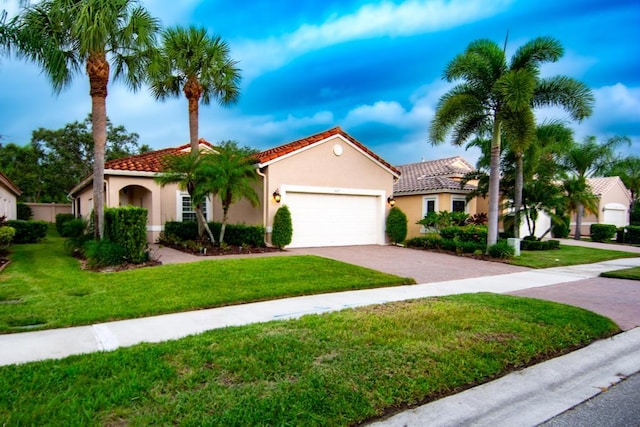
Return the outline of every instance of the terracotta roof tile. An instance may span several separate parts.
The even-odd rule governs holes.
[[[474,190],[475,186],[467,184],[461,188],[460,181],[452,178],[460,178],[467,173],[476,170],[473,166],[460,156],[455,157],[409,164],[396,167],[401,173],[400,179],[394,184],[394,194],[413,193],[425,191],[444,190],[457,190],[466,192]]]
[[[169,155],[176,155],[186,153],[190,151],[190,144],[186,144],[179,147],[163,149],[123,158],[112,160],[105,163],[105,170],[116,170],[142,172],[161,172],[164,158]],[[198,144],[213,148],[211,144],[203,139],[200,139]]]
[[[587,184],[591,187],[591,191],[597,196],[601,196],[617,183],[621,179],[617,176],[613,177],[607,177],[587,178]]]
[[[401,173],[398,170],[341,129],[340,127],[335,127],[326,131],[310,136],[258,153],[256,156],[260,164],[266,163],[281,157],[329,138],[336,135],[340,135],[345,138],[361,150],[392,171],[397,174]]]

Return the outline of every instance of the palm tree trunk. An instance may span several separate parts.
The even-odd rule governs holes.
[[[489,188],[488,225],[487,248],[495,244],[498,238],[499,201],[500,162],[501,137],[500,133],[501,129],[501,123],[498,119],[494,119],[494,126],[492,138],[490,167]]]
[[[200,234],[200,229],[199,232],[199,237],[201,238],[204,233],[205,232],[206,232],[210,239],[210,240],[214,246],[216,244],[215,239],[212,232],[209,227],[205,218],[200,204],[196,207],[196,216],[199,227],[201,223],[202,224],[204,225],[202,234]]]
[[[107,136],[106,121],[107,117],[106,110],[106,103],[107,89],[109,74],[109,64],[104,53],[92,53],[87,60],[86,70],[90,83],[90,93],[92,100],[92,132],[94,143],[93,188],[95,228],[95,237],[100,240],[104,237],[104,175],[105,149]]]
[[[183,90],[188,102],[189,126],[191,151],[198,151],[199,129],[199,109],[198,105],[203,91],[202,87],[197,78],[193,77],[189,77],[184,86]]]
[[[578,203],[576,211],[576,226],[574,235],[574,239],[576,240],[580,240],[581,238],[581,231],[582,219],[584,212],[584,206],[582,203]]]
[[[520,236],[521,213],[522,207],[523,179],[523,153],[516,153],[516,172],[514,194],[514,237],[519,238]]]
[[[220,234],[219,239],[220,245],[224,240],[224,236],[226,229],[226,225],[228,218],[229,203],[225,205],[223,205],[223,215]]]

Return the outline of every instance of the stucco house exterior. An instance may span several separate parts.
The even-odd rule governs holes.
[[[468,194],[476,189],[476,184],[473,180],[461,187],[461,182],[464,175],[475,170],[473,166],[460,156],[421,162],[397,166],[401,174],[394,186],[393,190],[395,205],[407,215],[408,221],[408,233],[407,238],[418,237],[425,232],[424,227],[415,223],[423,218],[429,212],[452,211],[461,211],[472,215],[482,212],[487,212],[487,202],[481,198],[474,198],[469,201],[466,200]]]
[[[581,229],[581,235],[590,235],[590,226],[593,224],[612,224],[621,227],[629,225],[629,212],[632,201],[631,194],[622,181],[617,175],[613,177],[608,177],[588,178],[587,182],[591,189],[592,193],[598,197],[598,210],[597,215],[593,213],[586,213],[582,220]],[[575,234],[575,213],[571,213],[571,233]]]
[[[7,220],[13,220],[17,219],[17,198],[23,193],[7,176],[0,172],[0,216],[5,216]]]
[[[229,211],[229,222],[264,226],[266,230],[265,240],[269,242],[275,212],[281,205],[288,205],[292,215],[293,235],[291,247],[336,246],[386,243],[385,222],[389,206],[386,200],[393,194],[393,185],[400,175],[399,171],[341,129],[335,128],[258,153],[256,167],[261,178],[256,187],[259,198],[259,206],[254,208],[245,200],[232,205]],[[166,221],[195,219],[188,194],[179,190],[176,185],[159,186],[153,178],[162,171],[163,156],[189,152],[191,148],[187,145],[161,150],[107,162],[105,166],[105,207],[132,205],[148,208],[148,238],[150,242],[156,241]],[[88,177],[71,191],[70,195],[73,199],[74,214],[87,217],[93,208],[92,177]],[[222,209],[218,200],[208,198],[205,204],[205,213],[209,221],[221,221]],[[200,140],[201,149],[216,150],[208,141]]]

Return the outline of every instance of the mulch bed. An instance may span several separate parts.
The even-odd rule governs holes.
[[[162,242],[162,245],[183,252],[198,256],[221,256],[230,255],[253,254],[258,254],[281,251],[280,249],[273,247],[252,247],[232,245],[227,245],[223,247],[215,246],[212,245],[208,242],[199,242],[197,247],[180,245],[167,242]]]

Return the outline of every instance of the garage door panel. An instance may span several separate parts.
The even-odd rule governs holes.
[[[379,197],[368,195],[364,196],[355,195],[311,193],[287,193],[286,203],[291,211],[293,231],[291,247],[334,246],[374,244],[379,243],[379,235],[381,230]]]

